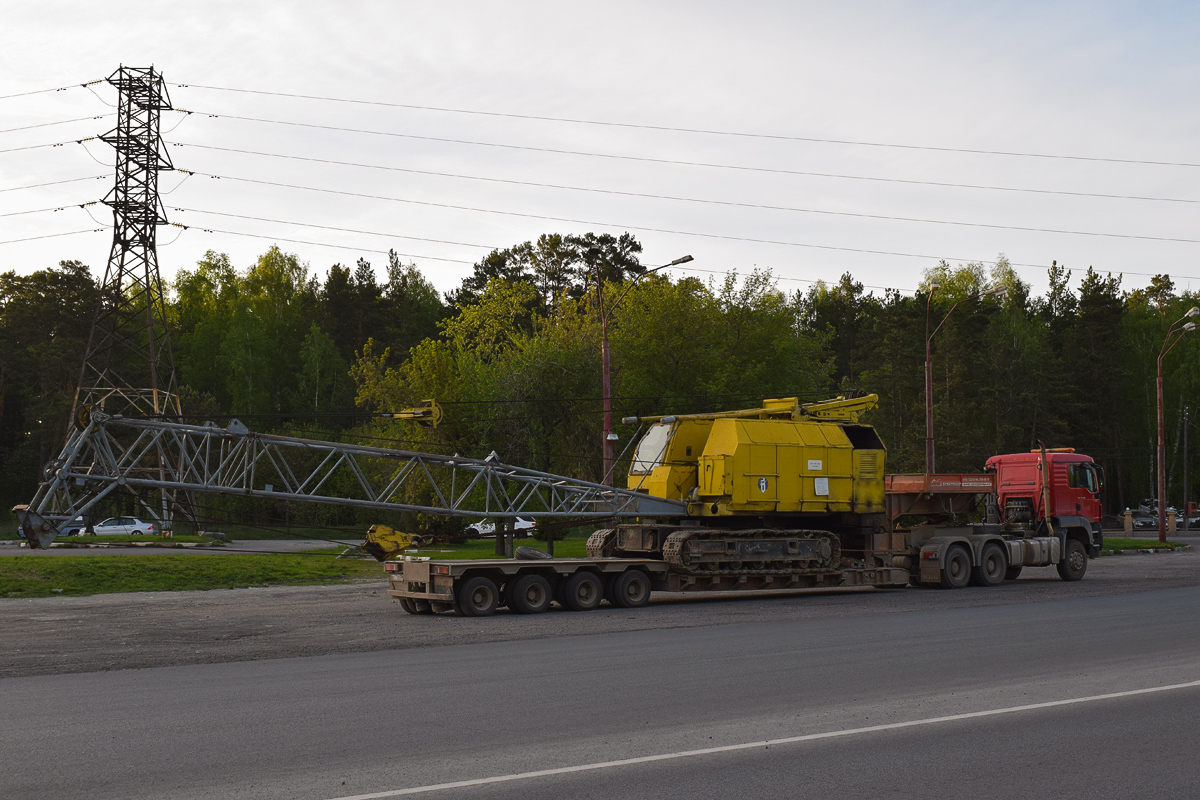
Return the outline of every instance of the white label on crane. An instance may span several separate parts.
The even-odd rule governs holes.
[[[808,469],[810,471],[821,471],[823,468],[823,461],[820,459],[809,459],[807,463]]]
[[[768,486],[768,479],[764,477],[760,477],[758,482],[758,486],[760,493],[766,493]]]
[[[828,496],[829,492],[829,479],[826,477],[819,477],[814,479],[814,491],[817,496]]]

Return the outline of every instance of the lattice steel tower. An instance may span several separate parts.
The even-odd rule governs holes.
[[[168,222],[158,194],[158,173],[174,168],[160,136],[160,112],[172,108],[162,76],[152,68],[121,67],[106,80],[119,90],[117,127],[100,138],[116,149],[116,183],[103,202],[112,208],[114,217],[113,241],[74,402],[75,414],[86,405],[110,414],[179,417],[180,410],[170,341],[166,329],[165,304],[156,251],[156,228]]]

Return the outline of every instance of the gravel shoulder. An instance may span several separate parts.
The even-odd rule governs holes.
[[[1003,605],[1123,594],[1200,585],[1200,553],[1196,547],[1184,552],[1107,557],[1092,561],[1085,579],[1072,585],[1059,580],[1053,568],[1027,569],[1020,580],[998,587],[943,591],[930,589],[763,592],[735,596],[711,594],[657,594],[649,607],[632,611],[606,607],[583,614],[558,610],[531,617],[502,612],[487,618],[407,615],[386,593],[383,582],[348,585],[100,595],[78,598],[0,599],[0,677],[8,677],[283,658],[496,641],[535,639],[606,632],[697,627],[766,620],[848,617],[932,609]]]

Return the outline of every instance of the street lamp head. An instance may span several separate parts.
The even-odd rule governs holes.
[[[1196,316],[1200,315],[1200,307],[1192,307],[1185,315],[1186,318],[1196,317]]]
[[[1192,322],[1188,322],[1181,328],[1185,332],[1190,332],[1196,329],[1196,323]]]
[[[1007,294],[1007,288],[1003,285],[999,285],[991,290],[991,294],[998,298],[1003,297]]]
[[[676,259],[665,266],[674,266],[690,262],[694,260],[691,255],[686,255],[677,259]]]
[[[930,282],[928,287],[930,292],[936,291],[940,288],[940,284],[936,280]]]

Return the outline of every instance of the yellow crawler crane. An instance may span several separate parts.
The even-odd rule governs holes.
[[[424,537],[395,530],[386,525],[376,524],[370,527],[361,546],[362,550],[381,562],[394,558],[401,557],[408,548],[421,545],[424,541]]]
[[[589,557],[661,558],[668,563],[678,588],[696,588],[697,582],[718,589],[796,585],[839,585],[845,568],[890,567],[892,543],[885,515],[884,476],[885,447],[872,426],[859,423],[860,416],[877,405],[876,394],[801,404],[797,398],[767,399],[760,408],[727,412],[624,419],[624,423],[651,423],[637,445],[626,483],[629,489],[687,504],[688,519],[646,520],[595,532],[588,542]]]

